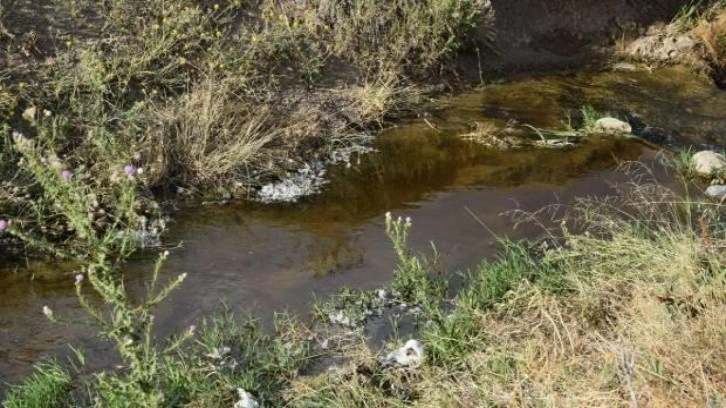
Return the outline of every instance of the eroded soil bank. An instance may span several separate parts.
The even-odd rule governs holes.
[[[492,0],[492,6],[495,12],[493,54],[482,57],[481,64],[486,70],[502,73],[521,71],[571,68],[584,65],[598,67],[611,61],[613,50],[619,40],[644,34],[649,26],[669,23],[680,9],[689,2],[680,0],[632,1],[625,0],[605,1],[590,0],[582,1],[552,0]],[[469,74],[476,66],[469,54],[465,59]]]

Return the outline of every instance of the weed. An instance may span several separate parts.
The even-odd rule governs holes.
[[[137,193],[140,170],[130,164],[119,164],[116,173],[92,174],[86,167],[65,165],[48,147],[15,132],[14,145],[21,157],[20,168],[38,183],[38,200],[34,200],[31,209],[41,218],[48,210],[38,206],[49,206],[59,221],[84,245],[56,245],[33,231],[25,220],[16,219],[7,230],[28,244],[45,251],[72,259],[80,265],[81,270],[75,277],[77,295],[81,304],[100,327],[101,335],[112,340],[129,370],[124,377],[100,375],[97,378],[100,395],[105,397],[110,395],[127,404],[118,406],[141,406],[150,407],[158,405],[158,372],[162,363],[161,355],[167,354],[194,333],[190,329],[160,352],[156,347],[152,333],[153,321],[152,308],[157,305],[184,280],[185,274],[164,285],[158,284],[158,273],[168,253],[161,254],[151,276],[146,298],[136,304],[129,299],[119,269],[129,255],[141,245],[137,228],[145,225],[138,213],[139,199]],[[88,285],[103,302],[103,306],[97,306],[88,300],[83,288]],[[43,312],[49,320],[56,321],[60,318],[48,307],[44,305]],[[40,131],[53,130],[57,127],[38,124]]]
[[[408,235],[412,226],[411,218],[404,219],[399,217],[395,220],[391,214],[387,213],[385,217],[386,231],[398,258],[398,264],[391,285],[392,291],[406,301],[428,307],[442,294],[445,289],[442,281],[432,279],[429,275],[429,263],[423,258],[413,255],[408,245]]]

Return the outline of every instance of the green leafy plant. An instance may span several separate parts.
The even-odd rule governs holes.
[[[24,228],[26,224],[22,219],[14,220],[7,230],[31,246],[73,260],[79,265],[80,271],[75,277],[77,295],[82,305],[100,327],[101,335],[112,340],[125,363],[126,371],[122,381],[113,376],[98,375],[99,388],[111,390],[130,406],[154,407],[158,405],[159,380],[158,373],[163,362],[162,356],[168,353],[193,334],[193,329],[189,330],[165,348],[158,350],[152,333],[153,321],[152,308],[157,305],[185,279],[185,273],[162,286],[158,281],[159,270],[169,253],[161,253],[150,278],[147,296],[136,303],[129,298],[120,268],[128,257],[142,244],[138,228],[144,228],[139,213],[139,169],[130,164],[120,165],[115,173],[107,174],[105,178],[83,174],[86,170],[83,166],[65,167],[47,147],[16,132],[14,136],[14,145],[22,159],[19,166],[37,182],[38,199],[33,206],[49,205],[58,219],[83,245],[62,245],[51,242]],[[46,305],[42,312],[52,321],[62,320]],[[101,306],[87,298],[86,286],[101,299]],[[37,213],[46,212],[35,207]],[[103,221],[96,217],[103,214]]]

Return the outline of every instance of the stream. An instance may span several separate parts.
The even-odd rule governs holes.
[[[325,297],[344,287],[363,289],[379,287],[390,281],[395,264],[394,253],[384,231],[383,220],[387,211],[414,219],[411,243],[415,249],[430,255],[432,241],[441,257],[440,268],[444,271],[464,270],[497,253],[497,238],[481,226],[468,211],[474,214],[498,236],[516,239],[535,237],[543,232],[535,225],[516,225],[508,211],[534,211],[551,204],[569,204],[577,197],[607,195],[613,191],[613,183],[627,181],[627,175],[616,167],[619,162],[638,160],[653,162],[657,153],[638,141],[610,138],[587,141],[576,147],[563,149],[523,148],[499,151],[460,138],[479,122],[498,130],[510,127],[522,133],[523,125],[561,129],[565,112],[586,105],[621,116],[628,115],[668,135],[680,146],[724,145],[726,138],[726,92],[717,90],[709,81],[673,68],[650,72],[644,70],[540,76],[506,81],[437,100],[422,118],[404,120],[380,132],[371,144],[378,152],[353,158],[351,166],[331,166],[323,191],[294,203],[265,204],[250,202],[219,203],[185,208],[175,213],[164,243],[174,247],[161,275],[164,280],[186,271],[188,278],[155,313],[161,335],[173,333],[227,307],[269,321],[274,311],[286,310],[305,316],[315,297]],[[68,345],[84,349],[89,369],[105,368],[117,363],[111,344],[97,339],[92,328],[79,323],[53,324],[40,311],[46,304],[62,317],[81,321],[85,316],[75,296],[72,268],[61,264],[30,263],[25,266],[0,269],[0,396],[7,383],[15,383],[31,371],[32,365],[52,356],[62,361],[73,352]],[[132,293],[141,294],[157,254],[153,250],[138,254],[127,266],[127,286]]]

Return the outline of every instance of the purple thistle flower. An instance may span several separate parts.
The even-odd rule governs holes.
[[[19,131],[14,130],[13,129],[12,134],[13,139],[17,139],[23,136],[22,135]]]
[[[0,219],[0,231],[5,230],[7,228],[8,224],[8,222],[4,219]]]
[[[133,177],[136,175],[137,171],[136,167],[130,164],[129,164],[124,167],[124,172],[127,176],[132,177]]]
[[[84,279],[84,275],[79,273],[75,275],[75,282],[77,283],[81,283]]]
[[[196,325],[190,325],[189,328],[189,332],[191,333],[195,333],[197,328]]]
[[[72,173],[71,171],[66,169],[61,172],[61,178],[64,180],[68,180],[72,177]]]

